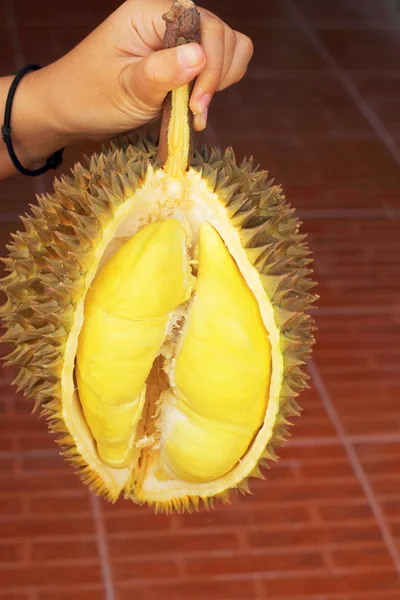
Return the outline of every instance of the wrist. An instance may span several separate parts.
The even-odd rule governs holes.
[[[72,142],[72,136],[62,129],[57,118],[57,112],[54,103],[54,92],[51,88],[51,82],[46,68],[38,71],[28,73],[20,82],[16,91],[11,112],[11,136],[15,152],[22,165],[29,169],[35,169],[43,165],[44,161],[52,154]],[[9,82],[11,86],[12,77]]]

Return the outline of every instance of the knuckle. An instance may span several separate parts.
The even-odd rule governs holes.
[[[216,18],[209,20],[208,25],[209,33],[213,35],[213,36],[223,40],[225,36],[225,26],[223,22]]]
[[[254,52],[254,46],[253,42],[250,37],[240,32],[237,33],[238,37],[238,40],[243,51],[248,57],[249,59],[250,60]]]

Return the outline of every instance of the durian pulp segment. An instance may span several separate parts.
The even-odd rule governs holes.
[[[205,482],[214,480],[230,471],[245,454],[263,421],[267,407],[271,357],[268,336],[256,301],[220,236],[207,222],[200,225],[199,240],[199,264],[195,297],[188,314],[188,323],[184,331],[174,370],[168,374],[173,380],[174,394],[166,394],[163,408],[162,431],[163,438],[162,459],[166,470],[178,479],[195,482]]]
[[[173,178],[182,176],[186,170],[188,163],[188,156],[190,144],[190,131],[188,119],[189,85],[185,85],[172,91],[172,106],[168,134],[168,158],[163,170]]]
[[[273,306],[265,292],[259,273],[251,263],[241,240],[240,232],[231,222],[224,206],[216,193],[211,192],[199,173],[191,168],[181,176],[179,185],[161,169],[154,171],[149,167],[146,179],[138,190],[118,207],[111,222],[103,231],[103,237],[97,245],[93,261],[86,275],[87,290],[93,287],[101,272],[117,251],[149,224],[174,219],[181,223],[185,231],[192,258],[198,243],[198,232],[202,223],[207,222],[217,231],[259,306],[261,317],[271,345],[271,376],[268,403],[263,422],[246,453],[228,473],[213,481],[197,482],[184,481],[166,474],[159,451],[142,447],[142,456],[147,455],[146,470],[139,484],[132,483],[132,468],[113,468],[106,465],[99,457],[95,442],[82,411],[79,395],[73,380],[74,360],[77,353],[78,340],[84,324],[84,297],[76,307],[74,324],[68,338],[62,375],[62,417],[79,452],[90,469],[91,480],[96,482],[96,487],[106,493],[110,499],[116,499],[121,492],[134,496],[138,501],[153,503],[167,508],[175,499],[187,506],[187,498],[205,498],[222,493],[226,490],[236,486],[253,472],[257,472],[257,465],[270,439],[279,408],[279,397],[283,375],[283,358],[280,346],[280,333],[275,321]],[[171,358],[173,349],[167,347],[162,350]]]
[[[191,282],[186,246],[186,236],[182,225],[176,220],[171,220],[150,224],[133,237],[109,260],[95,280],[86,298],[84,323],[79,339],[77,356],[76,373],[80,399],[85,417],[95,440],[100,457],[106,465],[116,468],[126,467],[131,464],[135,448],[135,433],[137,424],[142,414],[145,398],[145,382],[164,339],[170,313],[190,296]]]

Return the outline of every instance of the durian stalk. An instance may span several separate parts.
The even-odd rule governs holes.
[[[194,85],[194,81],[169,93],[164,104],[160,136],[159,150],[157,160],[171,177],[178,177],[187,170],[193,155],[193,115],[189,108],[190,96]],[[192,0],[175,0],[171,10],[163,16],[166,23],[166,32],[164,38],[164,44],[166,49],[193,42],[200,43],[200,16]]]

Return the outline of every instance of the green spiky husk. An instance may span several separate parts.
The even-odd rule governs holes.
[[[94,155],[85,167],[78,163],[70,176],[55,181],[54,194],[38,197],[38,205],[31,205],[31,214],[21,217],[25,230],[14,234],[5,263],[8,274],[0,284],[8,299],[0,312],[6,332],[2,339],[13,347],[6,364],[18,366],[19,372],[14,382],[18,389],[35,402],[34,407],[47,417],[50,431],[56,434],[63,455],[74,464],[82,479],[99,495],[109,496],[107,488],[99,482],[84,462],[61,417],[61,376],[64,350],[73,321],[75,307],[85,293],[85,274],[92,261],[95,249],[107,224],[113,219],[114,211],[142,185],[149,165],[156,163],[157,147],[148,140],[139,138],[134,145],[123,143],[121,148],[112,147],[99,155]],[[289,418],[300,413],[296,398],[307,385],[308,376],[303,371],[313,343],[313,320],[307,312],[317,297],[310,291],[315,284],[309,279],[311,259],[304,235],[299,233],[300,223],[287,203],[281,188],[269,181],[267,172],[253,169],[252,160],[245,160],[238,166],[231,148],[224,152],[204,147],[196,153],[192,168],[202,171],[203,177],[225,206],[232,223],[238,230],[250,261],[258,269],[266,292],[273,303],[276,321],[281,332],[281,349],[284,356],[284,380],[280,397],[280,411],[270,440],[262,458],[261,464],[276,459],[275,448],[288,440]],[[174,503],[169,509],[197,509],[199,498],[187,498],[184,503]],[[248,492],[246,480],[238,490]],[[212,506],[212,498],[204,499],[206,506]],[[250,476],[261,477],[261,472],[257,469]]]

